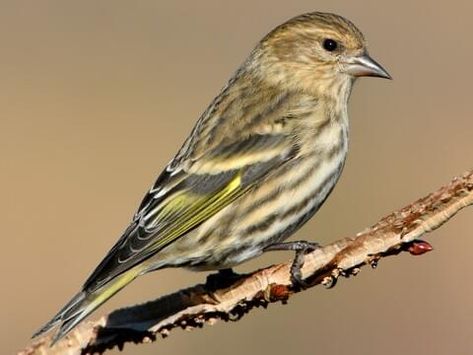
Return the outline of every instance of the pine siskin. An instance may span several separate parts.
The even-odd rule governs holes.
[[[300,283],[300,255],[316,245],[306,242],[283,242],[309,219],[320,207],[334,187],[342,171],[348,147],[348,120],[347,105],[353,83],[360,76],[390,77],[388,73],[368,55],[363,34],[349,21],[337,15],[317,12],[298,16],[277,27],[262,39],[227,84],[202,115],[182,147],[157,180],[142,202],[129,227],[84,284],[80,292],[47,324],[34,335],[38,335],[59,324],[59,329],[53,341],[60,339],[89,314],[138,276],[151,271],[168,267],[185,267],[203,270],[219,270],[226,269],[260,255],[267,250],[296,250],[296,257],[292,270],[293,279]]]

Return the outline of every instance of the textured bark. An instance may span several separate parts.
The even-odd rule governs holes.
[[[285,301],[293,294],[300,291],[290,281],[290,263],[284,263],[243,275],[229,283],[219,279],[212,281],[212,287],[202,284],[188,288],[147,303],[117,310],[96,321],[83,322],[71,334],[51,348],[49,346],[50,336],[45,336],[35,341],[19,354],[81,354],[101,352],[116,346],[122,348],[125,342],[152,342],[159,336],[166,337],[171,330],[178,327],[188,329],[214,323],[218,320],[235,321],[255,307],[266,307],[269,303]],[[371,227],[350,238],[341,239],[306,255],[302,273],[305,280],[312,286],[321,284],[327,287],[333,287],[340,276],[355,275],[363,265],[376,266],[379,259],[406,251],[414,255],[420,255],[432,249],[429,243],[417,239],[425,234],[436,229],[451,218],[461,209],[473,204],[473,169],[433,193],[385,217]]]

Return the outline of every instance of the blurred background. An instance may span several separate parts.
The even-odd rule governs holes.
[[[295,15],[316,10],[336,12],[352,20],[366,34],[371,54],[391,72],[395,81],[364,79],[357,83],[350,102],[351,147],[345,171],[335,191],[320,212],[296,235],[300,239],[332,239],[353,235],[389,213],[430,192],[472,166],[473,140],[473,112],[471,92],[473,51],[470,0],[454,0],[446,2],[381,1],[203,1],[0,1],[0,201],[2,290],[0,294],[0,354],[11,354],[27,345],[31,334],[57,311],[75,293],[127,225],[146,190],[180,146],[195,121],[260,38],[278,24]],[[356,279],[340,282],[332,291],[318,287],[292,298],[287,306],[272,305],[268,311],[256,310],[237,323],[217,325],[193,332],[173,331],[168,339],[147,345],[125,345],[124,354],[286,354],[293,351],[299,354],[467,354],[473,349],[473,286],[471,281],[473,210],[465,210],[429,238],[436,250],[422,257],[402,256],[383,260],[376,272],[365,268]],[[204,280],[207,274],[171,269],[142,277],[124,290],[93,315],[93,319],[112,309],[149,300]],[[272,253],[236,269],[243,272],[292,258],[291,254]]]

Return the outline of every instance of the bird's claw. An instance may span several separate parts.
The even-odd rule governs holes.
[[[304,264],[304,256],[320,247],[319,243],[304,241],[294,241],[292,242],[275,243],[265,248],[265,251],[284,250],[288,250],[295,251],[295,255],[296,254],[290,269],[291,277],[291,282],[296,290],[306,289],[311,285],[303,280],[301,270]]]

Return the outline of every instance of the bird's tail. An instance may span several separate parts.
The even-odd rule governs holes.
[[[110,298],[116,293],[136,278],[140,272],[135,267],[118,276],[108,282],[93,292],[82,291],[77,294],[46,324],[33,335],[34,338],[48,331],[59,324],[59,329],[53,337],[51,346],[67,334],[79,323],[96,309]]]

